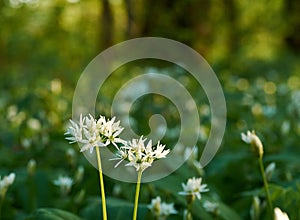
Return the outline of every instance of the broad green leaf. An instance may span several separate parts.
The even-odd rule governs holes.
[[[51,208],[43,208],[36,210],[31,216],[26,219],[27,220],[82,220],[79,217],[69,212],[63,210]]]

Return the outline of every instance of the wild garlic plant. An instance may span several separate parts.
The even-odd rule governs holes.
[[[146,141],[147,139],[142,136],[138,139],[132,139],[132,141],[127,142],[125,146],[121,147],[118,152],[116,160],[120,160],[115,167],[117,167],[121,162],[125,160],[130,161],[125,166],[134,166],[138,174],[137,175],[137,183],[135,197],[134,207],[133,220],[136,220],[137,216],[138,203],[142,174],[145,170],[151,166],[153,162],[162,158],[165,158],[170,151],[169,149],[165,150],[165,145],[161,145],[159,141],[155,147],[152,146],[152,140],[149,140],[147,144]]]
[[[158,142],[156,146],[152,146],[152,140],[150,140],[146,143],[147,139],[142,136],[138,139],[133,139],[130,141],[125,141],[119,137],[124,128],[120,127],[120,121],[115,122],[115,116],[111,119],[106,119],[103,115],[98,119],[96,119],[91,115],[83,117],[81,114],[78,122],[70,120],[71,125],[65,135],[69,135],[66,139],[70,141],[70,143],[77,143],[81,144],[81,152],[88,150],[92,153],[95,147],[99,174],[101,193],[102,206],[103,220],[107,219],[106,203],[101,161],[101,157],[99,147],[107,147],[112,144],[117,149],[116,157],[110,160],[119,160],[115,167],[125,160],[129,162],[125,166],[134,166],[138,174],[137,177],[137,182],[134,205],[133,219],[136,220],[137,217],[138,203],[142,174],[147,168],[151,166],[153,162],[166,156],[170,151],[169,149],[165,150],[165,146]]]
[[[269,192],[268,183],[265,171],[263,164],[263,156],[264,152],[263,145],[260,139],[255,133],[255,131],[250,132],[249,130],[246,134],[242,133],[241,134],[241,139],[246,143],[251,144],[252,147],[258,158],[259,162],[260,170],[262,177],[263,180],[266,197],[270,213],[273,214],[273,207],[271,197]],[[270,170],[274,169],[271,166]]]
[[[189,178],[186,184],[182,183],[182,185],[183,191],[179,192],[180,195],[182,195],[186,196],[187,208],[184,212],[184,219],[187,220],[193,220],[191,211],[192,205],[195,199],[201,199],[201,193],[209,191],[208,187],[207,189],[207,184],[202,184],[202,178],[198,178],[194,177],[193,178]]]
[[[103,116],[100,116],[99,119],[96,119],[91,115],[83,117],[81,114],[80,116],[79,122],[77,122],[70,120],[71,125],[65,134],[70,137],[65,138],[70,141],[70,144],[74,143],[78,143],[82,145],[80,151],[81,152],[88,150],[92,155],[94,147],[96,150],[97,163],[98,167],[100,184],[101,194],[102,208],[103,220],[107,219],[106,203],[105,194],[104,184],[102,171],[101,158],[99,147],[106,147],[112,144],[118,151],[119,149],[118,144],[125,144],[125,141],[118,137],[124,128],[119,125],[120,121],[115,122],[115,116],[111,119],[107,119]]]

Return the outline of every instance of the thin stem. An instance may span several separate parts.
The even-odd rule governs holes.
[[[101,162],[101,158],[100,154],[99,147],[96,147],[96,151],[97,159],[99,174],[100,182],[101,194],[102,206],[103,220],[107,220],[106,203],[105,194],[103,178],[102,171]]]
[[[3,217],[1,216],[2,214],[1,210],[2,212],[2,206],[4,198],[0,195],[0,219]]]
[[[5,188],[1,190],[3,191],[1,192],[0,193],[0,219],[2,219],[2,207],[5,199],[7,188]]]
[[[271,199],[270,194],[268,188],[268,184],[264,170],[263,161],[262,162],[262,157],[259,157],[259,162],[261,174],[263,179],[264,187],[267,199],[268,204],[270,211],[270,213],[273,213],[273,208]]]
[[[140,186],[142,174],[142,171],[139,171],[138,174],[136,189],[135,197],[134,210],[133,216],[133,220],[136,220],[137,218],[138,201],[139,198]]]

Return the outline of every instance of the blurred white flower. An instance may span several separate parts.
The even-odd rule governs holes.
[[[2,181],[3,181],[5,186],[9,186],[12,185],[15,179],[15,173],[10,173],[9,175],[4,177]]]
[[[17,116],[18,110],[17,106],[16,105],[12,105],[8,107],[7,110],[7,119],[11,121],[13,118]]]
[[[15,126],[19,126],[26,118],[26,113],[22,111],[18,111],[18,107],[16,105],[12,105],[7,108],[7,119],[15,125]]]
[[[135,170],[143,172],[144,170],[152,165],[153,161],[163,158],[167,157],[166,156],[170,151],[169,149],[165,150],[165,145],[160,144],[160,142],[157,143],[156,147],[152,147],[152,140],[149,140],[147,144],[145,143],[146,139],[147,138],[143,139],[143,135],[140,139],[133,139],[127,143],[124,147],[121,147],[121,148],[117,154],[117,158],[113,158],[112,160],[120,160],[116,165],[115,167],[119,165],[125,159],[129,161],[129,163],[125,165],[128,166],[133,166],[137,169]]]
[[[70,141],[70,144],[77,142],[83,144],[81,148],[81,152],[88,150],[92,153],[94,147],[105,147],[112,143],[118,150],[119,148],[116,143],[121,143],[124,145],[126,142],[118,137],[123,130],[123,128],[119,126],[120,122],[121,121],[115,122],[115,116],[110,120],[105,118],[104,116],[100,116],[98,120],[91,115],[84,117],[80,114],[80,119],[78,123],[74,122],[75,121],[70,120],[71,125],[65,135],[70,135],[70,137],[65,138]]]
[[[27,125],[28,127],[33,130],[38,131],[40,130],[42,126],[41,125],[40,121],[38,119],[34,118],[30,118],[29,120],[28,118]]]
[[[60,94],[62,90],[62,84],[60,79],[53,79],[51,82],[51,91],[55,94]]]
[[[218,214],[218,203],[211,202],[209,201],[205,201],[203,204],[204,209],[208,212],[210,212],[214,214]]]
[[[65,195],[67,195],[71,190],[71,188],[73,184],[73,179],[67,176],[59,176],[61,177],[57,177],[59,178],[53,181],[54,185],[59,186],[62,194]]]
[[[77,160],[76,155],[76,153],[74,149],[72,148],[68,148],[66,151],[66,158],[68,162],[71,166],[74,166],[76,163],[76,158]]]
[[[31,159],[27,164],[27,171],[30,176],[33,176],[35,174],[36,168],[36,161],[33,159]]]
[[[259,157],[262,157],[263,155],[263,145],[260,139],[259,138],[255,133],[255,131],[249,132],[251,131],[247,131],[247,134],[241,133],[241,138],[244,142],[252,145],[256,151]]]
[[[267,167],[266,166],[265,173],[267,180],[270,180],[274,172],[276,167],[276,163],[274,162],[270,163]]]
[[[151,204],[147,206],[151,211],[154,216],[159,219],[164,219],[170,215],[172,214],[176,214],[178,213],[176,209],[175,210],[174,205],[173,203],[169,203],[161,202],[161,198],[159,196],[151,200]]]
[[[261,207],[261,203],[260,199],[256,196],[254,196],[253,199],[252,204],[250,210],[250,216],[252,220],[256,220],[260,219]]]
[[[274,220],[289,220],[289,219],[288,215],[284,212],[282,212],[280,208],[276,207],[274,210]]]
[[[23,148],[27,150],[28,149],[29,149],[32,143],[32,139],[28,138],[23,138],[25,139],[21,139],[21,143],[22,147],[25,147]]]
[[[76,171],[75,176],[75,182],[81,182],[84,176],[84,173],[85,171],[83,166],[79,166]]]
[[[0,178],[0,197],[3,198],[5,196],[6,192],[10,185],[12,185],[14,183],[15,177],[16,176],[15,173],[11,173],[7,176],[3,176],[5,177],[1,180],[1,175]]]
[[[189,178],[186,184],[182,183],[183,191],[179,192],[180,195],[189,195],[196,196],[199,200],[201,199],[201,195],[200,193],[209,191],[208,187],[207,189],[207,184],[201,184],[202,180],[202,178],[198,178],[192,177],[194,178]]]
[[[281,133],[284,135],[288,134],[290,130],[291,126],[290,122],[287,120],[286,120],[282,123],[281,128]]]

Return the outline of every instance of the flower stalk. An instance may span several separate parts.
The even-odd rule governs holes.
[[[105,195],[104,184],[102,170],[101,162],[101,158],[100,151],[98,147],[96,147],[96,152],[97,160],[99,175],[100,184],[101,194],[102,208],[103,220],[107,220],[106,202]]]
[[[259,157],[259,164],[262,177],[264,186],[264,188],[267,200],[268,206],[270,210],[270,214],[271,213],[273,212],[273,208],[271,199],[268,187],[268,183],[266,177],[263,164],[262,157]]]
[[[142,173],[141,169],[138,173],[137,182],[136,188],[135,199],[134,205],[133,220],[136,220],[137,218],[138,203],[139,197],[140,188]]]

